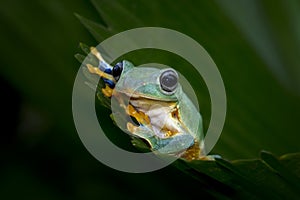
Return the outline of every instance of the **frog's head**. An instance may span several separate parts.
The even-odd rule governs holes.
[[[117,82],[115,88],[116,92],[118,92],[129,95],[133,98],[143,98],[160,101],[178,101],[181,96],[182,90],[180,85],[178,81],[178,74],[174,69],[170,68],[164,69],[160,69],[149,67],[134,67],[133,64],[125,60],[121,62],[116,64],[113,69],[112,73],[115,78]]]

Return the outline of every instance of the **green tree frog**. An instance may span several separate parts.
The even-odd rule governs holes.
[[[113,67],[106,63],[97,49],[91,46],[91,53],[96,56],[99,62],[99,66],[94,66],[90,64],[86,64],[89,72],[100,76],[105,81],[105,88],[102,88],[102,94],[109,98],[113,97],[117,99],[119,105],[127,115],[134,119],[135,123],[128,121],[126,125],[127,130],[131,133],[131,136],[141,138],[149,146],[151,150],[157,153],[170,155],[182,158],[188,160],[210,160],[211,156],[206,156],[204,150],[202,120],[201,116],[191,101],[182,89],[177,72],[171,68],[164,69],[136,67],[130,62],[125,60],[118,63]],[[125,102],[124,98],[129,100]]]

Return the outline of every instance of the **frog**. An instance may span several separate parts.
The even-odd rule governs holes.
[[[105,61],[99,51],[95,47],[91,47],[90,51],[98,60],[98,67],[87,63],[86,66],[89,72],[98,75],[104,82],[106,86],[101,89],[103,95],[108,98],[113,98],[117,99],[118,104],[131,119],[126,122],[126,127],[131,137],[141,139],[149,148],[149,149],[157,154],[173,156],[189,161],[196,160],[214,160],[214,156],[207,156],[204,147],[204,140],[202,116],[190,99],[184,92],[180,83],[177,71],[172,68],[159,69],[154,67],[136,67],[129,61],[123,60],[112,66]]]

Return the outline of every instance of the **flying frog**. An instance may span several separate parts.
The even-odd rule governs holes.
[[[130,62],[125,60],[118,63],[113,67],[106,63],[96,48],[91,47],[91,53],[95,55],[99,61],[99,66],[86,65],[90,73],[99,75],[105,81],[105,88],[101,88],[104,96],[117,99],[119,105],[127,115],[134,119],[135,122],[128,120],[125,126],[132,136],[140,138],[147,143],[151,150],[157,153],[171,155],[188,160],[212,160],[211,156],[205,156],[203,138],[202,117],[186,94],[184,92],[179,82],[179,78],[177,73],[173,68],[160,69],[148,67],[136,67]]]

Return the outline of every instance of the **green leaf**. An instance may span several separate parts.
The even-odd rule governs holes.
[[[294,174],[299,178],[300,178],[300,169],[296,166],[300,166],[300,153],[293,153],[291,154],[287,154],[280,157],[279,159],[281,163],[281,164],[285,166],[287,170]]]
[[[90,52],[90,47],[87,45],[83,43],[80,43],[79,45],[81,49],[84,53],[88,55]]]
[[[59,199],[103,199],[103,197],[133,199],[139,198],[160,199],[193,199],[195,195],[202,199],[263,199],[258,188],[258,194],[251,189],[253,182],[265,191],[267,196],[273,193],[282,199],[299,199],[299,193],[292,179],[300,178],[300,153],[289,154],[276,158],[282,166],[278,166],[272,159],[267,162],[256,156],[261,149],[266,149],[274,155],[281,155],[287,152],[300,152],[299,121],[300,117],[299,74],[300,1],[237,1],[233,4],[229,1],[217,0],[197,1],[149,0],[131,1],[127,0],[111,1],[96,0],[91,3],[84,0],[73,1],[69,0],[33,1],[8,0],[0,3],[0,20],[2,27],[0,34],[1,52],[1,65],[0,72],[3,104],[2,121],[10,128],[1,130],[3,135],[1,149],[3,160],[0,171],[2,188],[1,193],[3,199],[19,198],[42,199],[46,198]],[[140,174],[130,174],[119,172],[100,163],[89,154],[81,143],[76,131],[72,117],[71,102],[73,82],[80,64],[72,56],[79,51],[77,48],[79,40],[94,46],[106,38],[120,31],[142,26],[163,27],[179,31],[193,38],[206,49],[217,65],[225,83],[228,105],[226,123],[221,137],[213,151],[229,161],[233,166],[232,170],[214,162],[200,162],[186,163],[180,159],[181,171],[171,166],[152,173]],[[155,61],[179,68],[183,65],[187,70],[180,71],[190,82],[196,91],[205,128],[210,122],[210,98],[204,83],[184,60],[160,51],[150,50],[142,50],[121,56],[137,64]],[[121,144],[127,144],[132,147],[130,140],[111,123],[108,110],[101,108],[99,114],[99,120],[109,135]],[[81,16],[74,17],[74,11]],[[241,183],[244,177],[247,183]],[[89,30],[85,30],[81,23]],[[288,175],[283,170],[288,171]]]
[[[107,37],[111,35],[111,33],[104,27],[101,24],[97,23],[94,22],[83,17],[78,14],[75,13],[75,15],[80,21],[89,31],[96,40],[100,41]]]
[[[263,151],[261,153],[261,157],[264,162],[271,168],[281,176],[287,181],[294,187],[296,191],[300,191],[300,178],[298,177],[294,174],[290,172],[287,168],[283,166],[278,159],[274,157],[271,153]],[[297,168],[297,166],[295,166],[293,167]]]
[[[102,1],[92,0],[92,2],[95,7],[99,13],[103,18],[107,25],[107,29],[112,31],[117,32],[128,29],[128,25],[132,25],[136,27],[142,26],[143,24],[134,13],[133,13],[117,1],[110,1],[106,0]],[[122,21],[119,20],[121,19]]]
[[[183,164],[182,161],[178,161],[174,165],[190,176],[192,176],[198,180],[201,181],[203,175],[213,178],[207,180],[206,184],[212,185],[216,185],[216,182],[224,185],[219,187],[219,189],[215,191],[224,195],[225,196],[229,196],[237,198],[260,198],[282,199],[286,198],[293,199],[298,199],[300,196],[300,192],[296,188],[300,181],[292,182],[285,177],[279,175],[275,169],[270,167],[263,159],[265,155],[260,159],[228,161],[221,159],[216,159],[216,161],[194,161]],[[300,153],[285,155],[282,157],[290,157],[281,163],[272,164],[276,169],[279,166],[287,164],[287,160],[293,160],[299,162],[299,157]],[[292,167],[295,169],[300,170],[300,165]],[[222,190],[221,188],[226,188],[227,193]],[[293,179],[298,178],[292,175]],[[263,151],[261,155],[266,154]]]
[[[105,22],[107,28],[95,22],[80,19],[90,32],[98,41],[120,31],[140,26],[148,26],[169,24],[165,26],[193,36],[193,38],[203,43],[216,61],[223,76],[229,97],[229,111],[227,120],[231,123],[226,125],[221,139],[222,143],[215,148],[215,152],[224,156],[235,158],[239,156],[251,157],[260,149],[267,148],[278,152],[299,150],[298,145],[294,132],[289,130],[298,129],[292,124],[299,116],[299,96],[290,93],[291,85],[284,83],[283,75],[294,80],[284,66],[284,58],[280,58],[281,55],[276,53],[280,62],[276,63],[276,58],[271,57],[273,51],[277,53],[277,49],[265,51],[272,46],[274,41],[270,36],[271,32],[268,28],[263,26],[263,22],[258,22],[262,16],[256,16],[250,10],[256,10],[260,3],[253,2],[249,3],[249,10],[244,13],[243,9],[231,16],[232,8],[228,8],[228,3],[222,2],[214,3],[202,2],[197,5],[202,8],[201,16],[197,15],[199,13],[195,5],[182,4],[174,7],[171,1],[163,1],[159,6],[154,2],[137,3],[133,6],[126,1],[114,2],[92,0],[93,4]],[[281,199],[285,198],[294,199],[300,198],[299,187],[300,161],[299,154],[292,154],[283,156],[279,159],[275,158],[272,154],[262,151],[261,158],[228,161],[223,159],[216,159],[216,161],[198,161],[186,162],[182,160],[176,161],[174,165],[186,174],[195,178],[208,193],[219,199],[243,198],[268,199]],[[138,63],[145,59],[145,55],[137,53],[133,55],[124,55]],[[219,51],[219,47],[226,44],[228,39],[237,43],[232,44],[235,48]],[[160,61],[170,61],[167,54],[150,56],[154,60],[163,57]],[[133,144],[142,149],[148,148],[139,140],[134,140]],[[219,5],[226,11],[219,15],[212,15],[211,11],[219,11]],[[281,115],[287,115],[292,113],[294,117],[290,120],[282,119]],[[250,28],[246,22],[248,16],[252,16],[251,21],[254,27]],[[235,72],[238,67],[248,72]],[[202,94],[198,94],[204,102],[206,97]],[[236,9],[248,4],[237,4]],[[150,8],[156,7],[155,16]],[[244,32],[236,31],[239,25]],[[204,116],[208,116],[207,111],[204,107]],[[170,66],[176,66],[176,63],[171,61]],[[194,27],[206,27],[208,29],[198,29]],[[201,20],[203,16],[211,21]],[[253,77],[255,81],[248,77],[250,73]],[[265,93],[271,91],[267,99]],[[282,146],[282,141],[290,146]],[[241,20],[235,15],[241,14]],[[182,22],[179,27],[175,22]],[[216,23],[215,28],[209,23]],[[247,40],[242,40],[245,33]],[[288,125],[282,126],[284,120]],[[143,15],[144,11],[148,11],[147,15]],[[275,70],[282,70],[282,74]],[[218,34],[222,31],[223,37]],[[277,7],[282,13],[281,7]],[[283,132],[287,133],[282,137]],[[265,96],[265,100],[260,98]],[[190,80],[192,84],[194,80]]]
[[[76,53],[74,57],[81,63],[83,63],[84,60],[86,56],[83,55],[78,53],[77,55]]]
[[[123,0],[118,2],[104,1],[92,1],[94,5],[106,23],[108,28],[96,22],[82,22],[99,42],[119,31],[134,28],[140,26],[160,26],[177,30],[192,37],[205,47],[216,63],[221,73],[226,88],[228,105],[227,120],[219,143],[215,146],[214,151],[229,159],[252,158],[262,149],[267,149],[277,154],[285,152],[295,152],[300,151],[295,132],[297,128],[295,120],[300,118],[300,96],[294,94],[275,76],[268,59],[264,54],[264,50],[256,50],[256,45],[266,37],[272,41],[272,32],[266,31],[267,27],[261,26],[255,22],[264,16],[257,16],[252,23],[256,25],[250,34],[257,29],[257,36],[250,40],[244,40],[245,33],[239,31],[240,25],[232,22],[232,16],[223,10],[223,2],[214,3],[210,1],[203,1],[195,4],[181,3],[175,4],[171,1],[155,2],[140,1],[133,3]],[[184,65],[187,70],[181,72],[185,77],[189,77],[189,81],[196,90],[196,94],[199,100],[200,107],[204,122],[204,128],[208,127],[210,115],[210,98],[204,84],[200,82],[201,77],[196,75],[189,65],[163,52],[150,51],[143,51],[146,53],[133,52],[121,57],[127,59],[137,65],[146,62],[160,62],[174,67]],[[246,13],[241,12],[243,18],[238,22],[249,28],[247,23],[242,20],[248,19]],[[264,48],[271,49],[270,43],[266,43]],[[244,9],[240,9],[233,14],[237,15]],[[281,70],[287,70],[283,63]],[[260,3],[256,2],[254,7],[258,7]],[[288,119],[281,116],[290,116]],[[236,16],[234,20],[240,20]],[[238,9],[240,4],[236,4]]]

